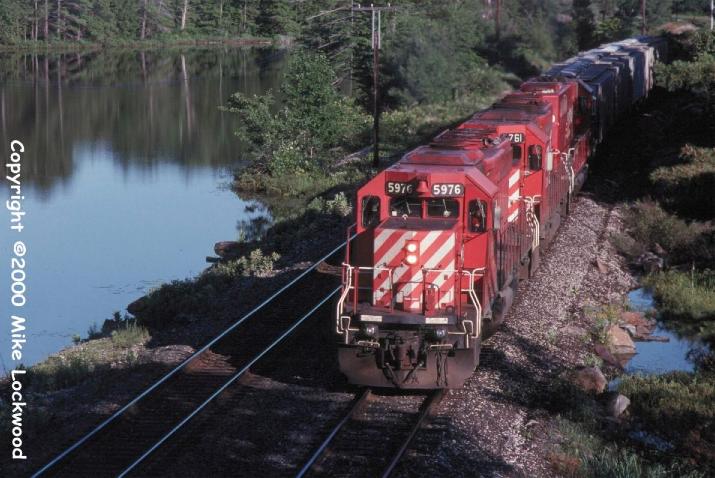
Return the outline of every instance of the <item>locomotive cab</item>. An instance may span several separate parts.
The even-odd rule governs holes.
[[[339,360],[341,370],[351,383],[382,387],[429,388],[460,387],[478,364],[481,335],[481,322],[484,314],[482,303],[490,304],[496,288],[487,272],[494,263],[493,238],[494,212],[499,210],[502,197],[488,175],[494,175],[502,164],[511,165],[511,149],[508,140],[482,151],[452,151],[445,144],[421,147],[365,185],[358,193],[357,236],[343,266],[343,288],[336,310],[336,330],[340,337]]]

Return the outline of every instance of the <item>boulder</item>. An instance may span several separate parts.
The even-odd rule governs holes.
[[[223,259],[230,259],[238,257],[246,252],[246,243],[239,242],[235,241],[221,241],[214,244],[214,251],[216,255]]]
[[[601,371],[599,367],[586,367],[576,370],[573,379],[574,384],[582,390],[586,392],[594,392],[597,394],[601,394],[605,389],[607,385],[607,380]]]
[[[136,316],[141,314],[147,307],[149,301],[146,296],[142,296],[128,305],[126,310],[131,314]]]
[[[653,251],[657,256],[663,257],[667,255],[667,251],[659,244],[654,242]]]
[[[598,357],[602,359],[607,364],[617,368],[622,369],[623,365],[606,347],[600,344],[594,344],[594,351]]]
[[[619,394],[617,394],[609,400],[607,407],[608,412],[610,416],[614,418],[618,418],[627,408],[630,404],[630,400],[626,396]]]
[[[650,325],[650,321],[647,320],[642,312],[630,311],[625,311],[621,313],[621,320],[623,323],[635,326],[643,326]]]
[[[611,325],[607,332],[608,348],[613,354],[620,355],[630,355],[635,354],[636,350],[635,344],[627,332],[617,325]]]

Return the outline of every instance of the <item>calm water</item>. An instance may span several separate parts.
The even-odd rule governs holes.
[[[10,258],[10,242],[20,237],[28,246],[28,303],[24,308],[29,334],[23,361],[31,364],[71,343],[73,333],[85,337],[91,324],[101,322],[161,282],[193,276],[205,267],[205,256],[213,254],[213,242],[237,238],[238,230],[255,218],[268,216],[262,205],[242,200],[226,188],[232,168],[240,164],[241,148],[232,133],[238,119],[217,109],[235,90],[258,94],[279,87],[284,55],[281,51],[225,49],[198,50],[182,51],[107,53],[38,56],[0,55],[0,143],[5,152],[13,138],[25,143],[22,174],[26,230],[9,234],[7,218],[0,229],[3,264]],[[9,325],[6,321],[9,285],[7,272],[0,275],[4,327],[0,328],[0,369],[14,366],[9,357]],[[3,183],[3,199],[9,193]]]
[[[686,338],[682,338],[658,324],[652,335],[668,337],[669,342],[636,342],[637,353],[629,362],[626,367],[626,372],[663,373],[671,371],[694,371],[694,362],[690,358],[690,352],[696,344]],[[631,291],[628,295],[629,304],[635,310],[645,312],[657,306],[651,293],[645,289],[641,288]]]

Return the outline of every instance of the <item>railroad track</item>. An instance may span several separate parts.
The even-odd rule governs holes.
[[[347,243],[343,243],[283,287],[147,389],[57,456],[34,474],[32,478],[42,476],[128,476],[149,457],[174,439],[182,429],[228,388],[234,385],[256,364],[275,349],[302,324],[332,300],[338,291],[334,278],[314,272],[320,264],[333,258]],[[320,298],[316,302],[305,297]]]
[[[302,478],[308,476],[378,476],[385,478],[390,477],[418,431],[436,407],[447,394],[448,390],[434,390],[425,395],[397,396],[380,396],[367,389],[356,398],[348,412],[335,426],[295,477]]]

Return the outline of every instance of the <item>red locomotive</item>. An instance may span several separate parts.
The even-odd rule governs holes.
[[[512,304],[518,280],[530,277],[538,265],[540,251],[552,240],[563,217],[568,214],[571,200],[586,179],[587,161],[617,117],[645,97],[653,85],[652,69],[655,59],[666,55],[666,40],[656,37],[643,37],[602,46],[554,66],[543,76],[530,80],[485,111],[478,112],[462,124],[437,136],[430,144],[416,148],[358,190],[356,205],[356,237],[348,248],[342,274],[343,286],[335,311],[335,329],[340,338],[339,367],[351,383],[370,386],[425,389],[461,387],[479,363],[480,342],[496,330]]]

